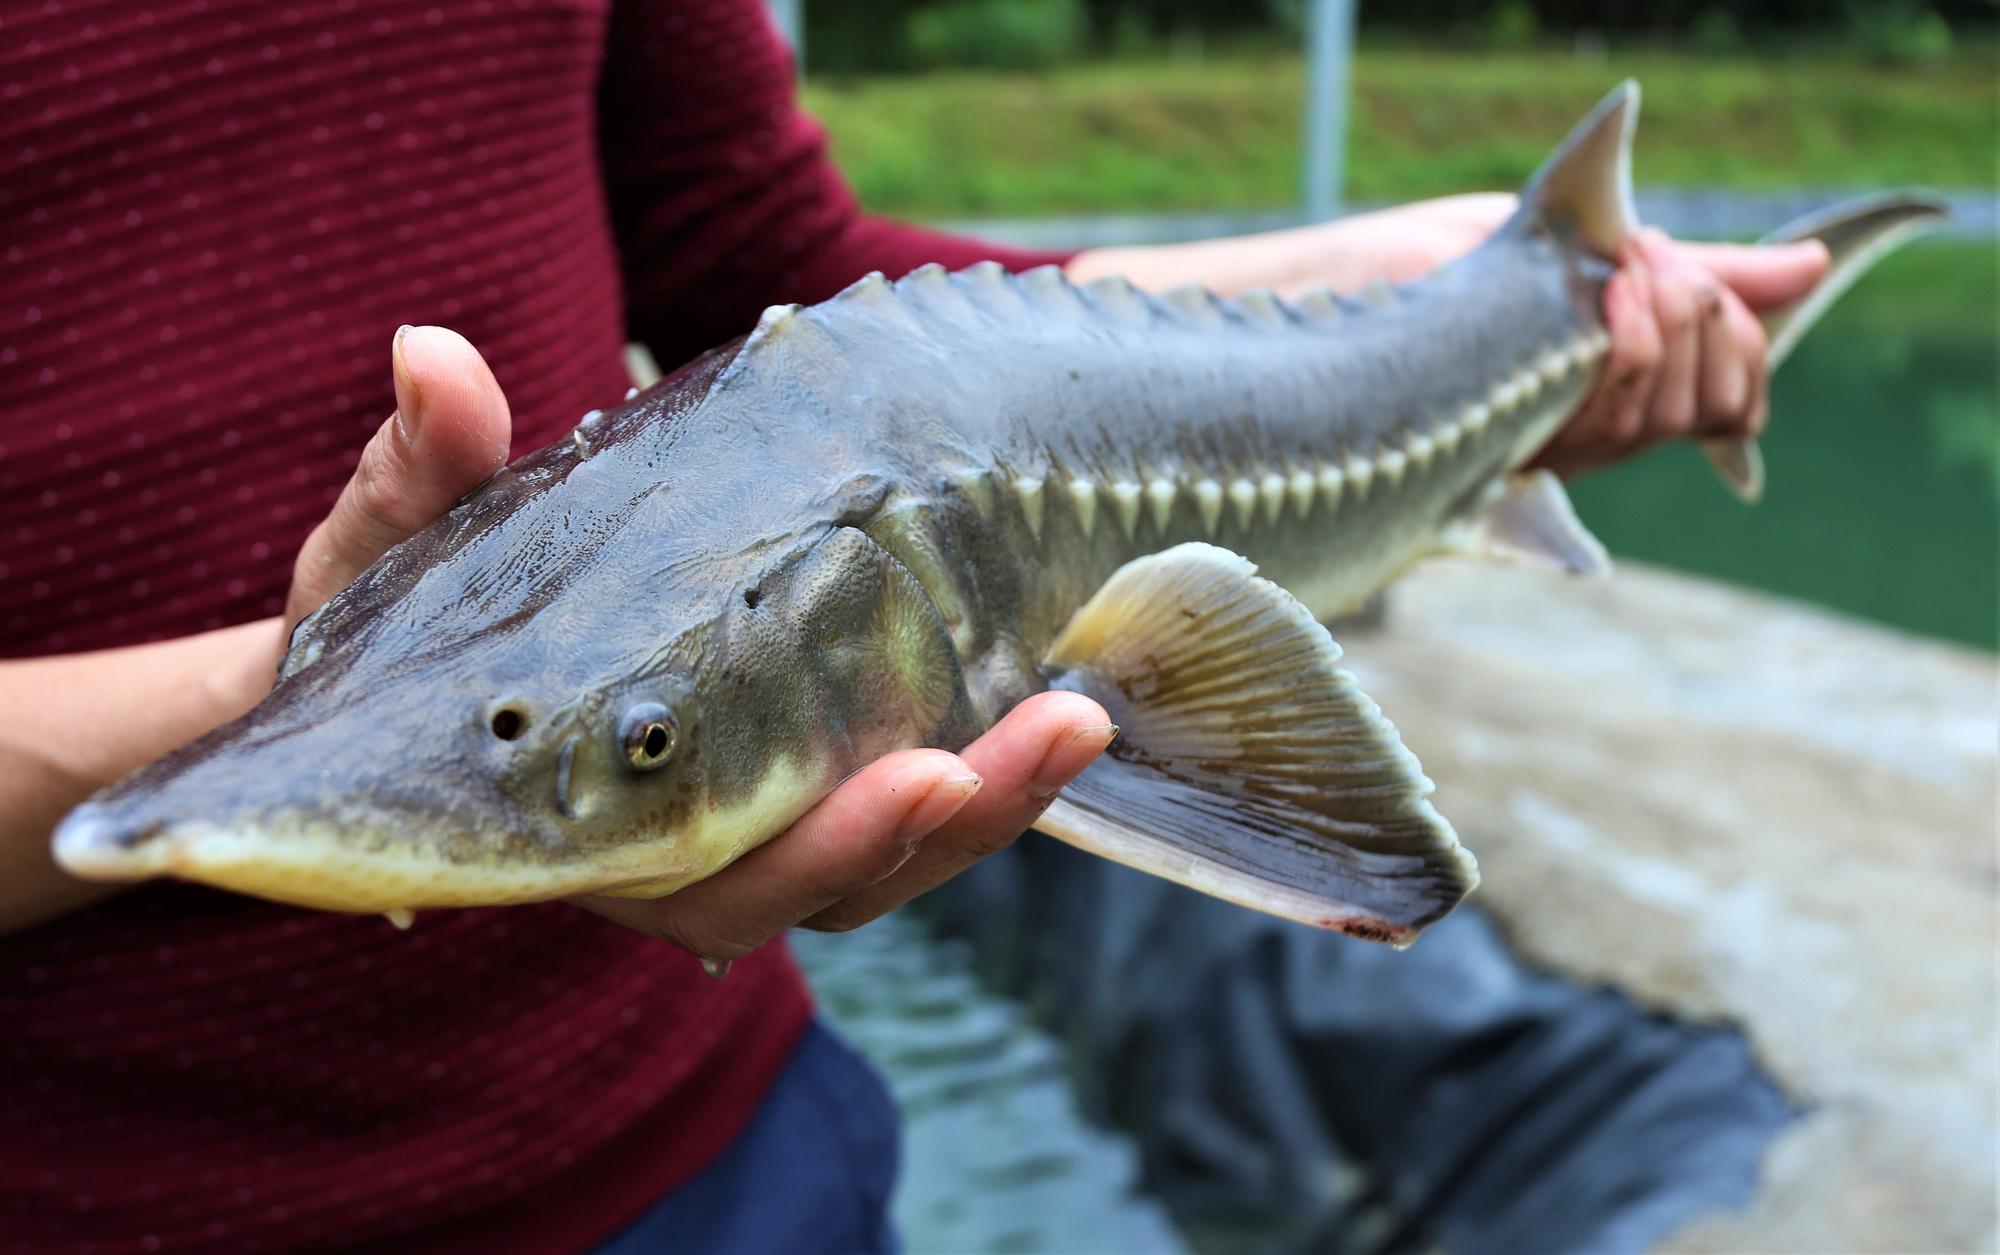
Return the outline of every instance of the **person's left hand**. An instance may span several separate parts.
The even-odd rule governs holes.
[[[1774,246],[1680,243],[1655,228],[1644,228],[1626,242],[1605,292],[1603,313],[1612,341],[1602,380],[1581,409],[1537,455],[1536,463],[1566,476],[1623,459],[1669,439],[1738,438],[1761,432],[1767,416],[1767,341],[1757,315],[1802,300],[1825,275],[1828,255],[1819,242]],[[1351,288],[1368,279],[1404,282],[1473,249],[1509,218],[1518,202],[1511,195],[1475,194],[1418,202],[1307,229],[1325,235],[1297,252],[1320,261],[1312,278],[1294,279],[1279,290],[1299,290],[1318,283]]]
[[[1622,459],[1669,439],[1746,438],[1762,432],[1768,413],[1768,344],[1758,314],[1802,300],[1825,275],[1829,255],[1818,241],[1770,247],[1676,243],[1655,228],[1645,228],[1626,243],[1604,294],[1604,317],[1611,336],[1611,347],[1596,392],[1536,456],[1536,463],[1565,476]]]
[[[1575,416],[1538,455],[1538,464],[1568,474],[1625,458],[1667,439],[1747,436],[1761,429],[1766,415],[1766,341],[1756,315],[1801,300],[1825,276],[1828,254],[1817,242],[1777,246],[1685,244],[1646,228],[1625,244],[1605,292],[1603,314],[1613,341],[1600,385]],[[1519,202],[1512,195],[1485,193],[1438,198],[1261,235],[1169,246],[1085,250],[1065,268],[1077,282],[1119,273],[1154,291],[1196,281],[1227,295],[1263,285],[1287,297],[1329,287],[1350,294],[1376,282],[1405,283],[1476,248],[1511,216]]]
[[[935,749],[894,753],[858,771],[787,830],[719,872],[663,898],[648,900],[593,896],[574,899],[592,911],[682,947],[707,960],[714,975],[789,927],[843,932],[873,920],[1006,846],[1030,826],[1064,786],[1094,760],[1117,733],[1100,705],[1080,694],[1056,691],[1029,698],[958,755]]]

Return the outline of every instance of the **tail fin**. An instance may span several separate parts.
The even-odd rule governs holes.
[[[1558,146],[1522,192],[1520,219],[1541,220],[1567,233],[1591,251],[1607,259],[1615,257],[1626,238],[1639,229],[1632,194],[1630,149],[1640,100],[1639,84],[1629,79],[1618,85]]]
[[[1790,222],[1764,238],[1761,243],[1773,244],[1818,239],[1827,246],[1832,259],[1826,277],[1799,303],[1763,317],[1769,343],[1768,366],[1774,371],[1830,304],[1881,258],[1914,235],[1931,228],[1949,214],[1946,205],[1934,199],[1906,192],[1871,196],[1843,202]],[[1762,494],[1765,476],[1762,455],[1755,438],[1704,441],[1704,451],[1729,489],[1745,503],[1755,503]]]

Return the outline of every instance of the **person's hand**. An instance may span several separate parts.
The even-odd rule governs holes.
[[[0,934],[26,927],[116,891],[117,885],[72,879],[51,858],[49,835],[62,815],[97,789],[249,710],[269,692],[292,624],[356,576],[393,544],[421,527],[488,476],[505,458],[510,428],[506,403],[482,359],[461,337],[437,327],[399,332],[393,356],[398,412],[369,443],[352,480],[327,519],[311,534],[299,556],[287,614],[168,640],[85,653],[0,661],[0,706],[10,713],[0,730]]]
[[[787,830],[715,875],[655,901],[597,896],[578,900],[589,909],[688,950],[707,961],[712,974],[792,926],[842,932],[869,922],[1013,842],[1116,735],[1100,705],[1078,694],[1049,691],[1024,702],[960,754],[918,749],[889,755],[856,773]]]
[[[709,879],[657,901],[585,896],[580,905],[712,960],[728,961],[794,924],[833,930],[856,927],[948,878],[1017,837],[1114,735],[1102,707],[1079,695],[1049,692],[1022,704],[961,754],[919,749],[890,755],[854,774],[792,827]],[[505,397],[477,351],[458,334],[435,326],[400,330],[391,349],[398,409],[365,447],[354,475],[326,518],[301,549],[284,619],[285,632],[392,547],[438,517],[505,463],[511,422]]]
[[[1656,228],[1645,228],[1625,244],[1605,292],[1603,315],[1612,340],[1602,382],[1580,410],[1536,457],[1536,464],[1567,475],[1623,459],[1664,441],[1682,438],[1739,438],[1760,432],[1768,415],[1766,339],[1757,315],[1802,300],[1825,274],[1829,256],[1818,242],[1778,246],[1675,243]],[[1330,223],[1310,251],[1324,254],[1312,275],[1287,282],[1280,292],[1298,292],[1319,283],[1350,291],[1368,281],[1404,282],[1472,250],[1510,217],[1518,201],[1510,195],[1476,194],[1418,202]]]
[[[457,332],[435,326],[403,327],[396,333],[390,351],[397,408],[364,448],[354,472],[326,518],[309,535],[299,552],[283,618],[286,639],[297,622],[355,579],[392,546],[421,530],[506,463],[511,433],[511,416],[504,394],[478,351]]]
[[[1579,411],[1537,455],[1536,463],[1565,476],[1625,458],[1663,441],[1685,438],[1743,438],[1761,433],[1768,415],[1767,339],[1756,314],[1802,300],[1824,277],[1830,258],[1818,241],[1778,246],[1679,244],[1649,227],[1627,242],[1604,294],[1604,315],[1612,343],[1598,388]]]
[[[1829,259],[1819,243],[1772,246],[1681,244],[1649,228],[1626,244],[1606,291],[1604,315],[1613,340],[1607,366],[1597,391],[1539,455],[1538,464],[1568,474],[1629,456],[1661,441],[1681,437],[1733,437],[1754,434],[1765,422],[1766,343],[1756,314],[1801,300],[1823,278]],[[1518,198],[1505,194],[1472,194],[1421,201],[1323,223],[1237,238],[1163,246],[1085,250],[1065,267],[1078,283],[1117,273],[1153,291],[1193,281],[1228,296],[1262,286],[1292,297],[1325,288],[1352,294],[1374,283],[1409,281],[1476,248],[1514,213]]]

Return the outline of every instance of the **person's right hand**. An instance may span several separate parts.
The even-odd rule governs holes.
[[[327,519],[313,532],[300,553],[287,614],[152,644],[0,662],[0,707],[9,713],[0,727],[0,934],[38,922],[113,891],[110,885],[77,881],[60,870],[50,857],[49,834],[64,814],[96,790],[251,709],[270,689],[293,622],[360,573],[392,544],[417,530],[486,478],[505,458],[510,428],[506,403],[485,364],[463,338],[439,328],[411,328],[399,334],[392,353],[399,409],[368,444],[352,480]]]
[[[395,544],[421,530],[505,464],[512,432],[509,406],[489,367],[471,344],[454,331],[435,326],[403,326],[392,341],[391,360],[397,408],[361,452],[355,471],[327,517],[310,533],[297,558],[283,619],[283,635],[287,639],[296,623],[353,580]]]

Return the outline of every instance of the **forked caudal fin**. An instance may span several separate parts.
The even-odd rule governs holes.
[[[1427,798],[1432,786],[1392,725],[1336,662],[1341,652],[1324,627],[1289,593],[1258,576],[1249,560],[1214,546],[1193,542],[1138,559],[1119,569],[1074,617],[1051,647],[1042,668],[1053,686],[1087,693],[1104,704],[1122,731],[1110,750],[1066,789],[1036,826],[1080,848],[1233,902],[1301,922],[1402,945],[1456,904],[1477,882],[1476,865]]]
[[[1818,239],[1829,249],[1830,265],[1824,278],[1804,300],[1763,317],[1768,343],[1768,370],[1775,371],[1803,335],[1816,323],[1826,309],[1875,263],[1911,237],[1937,225],[1949,213],[1944,203],[1918,194],[1896,193],[1855,199],[1820,210],[1782,226],[1760,241],[1769,245]],[[1756,439],[1706,441],[1702,448],[1732,492],[1747,503],[1754,503],[1763,494],[1764,464]]]

